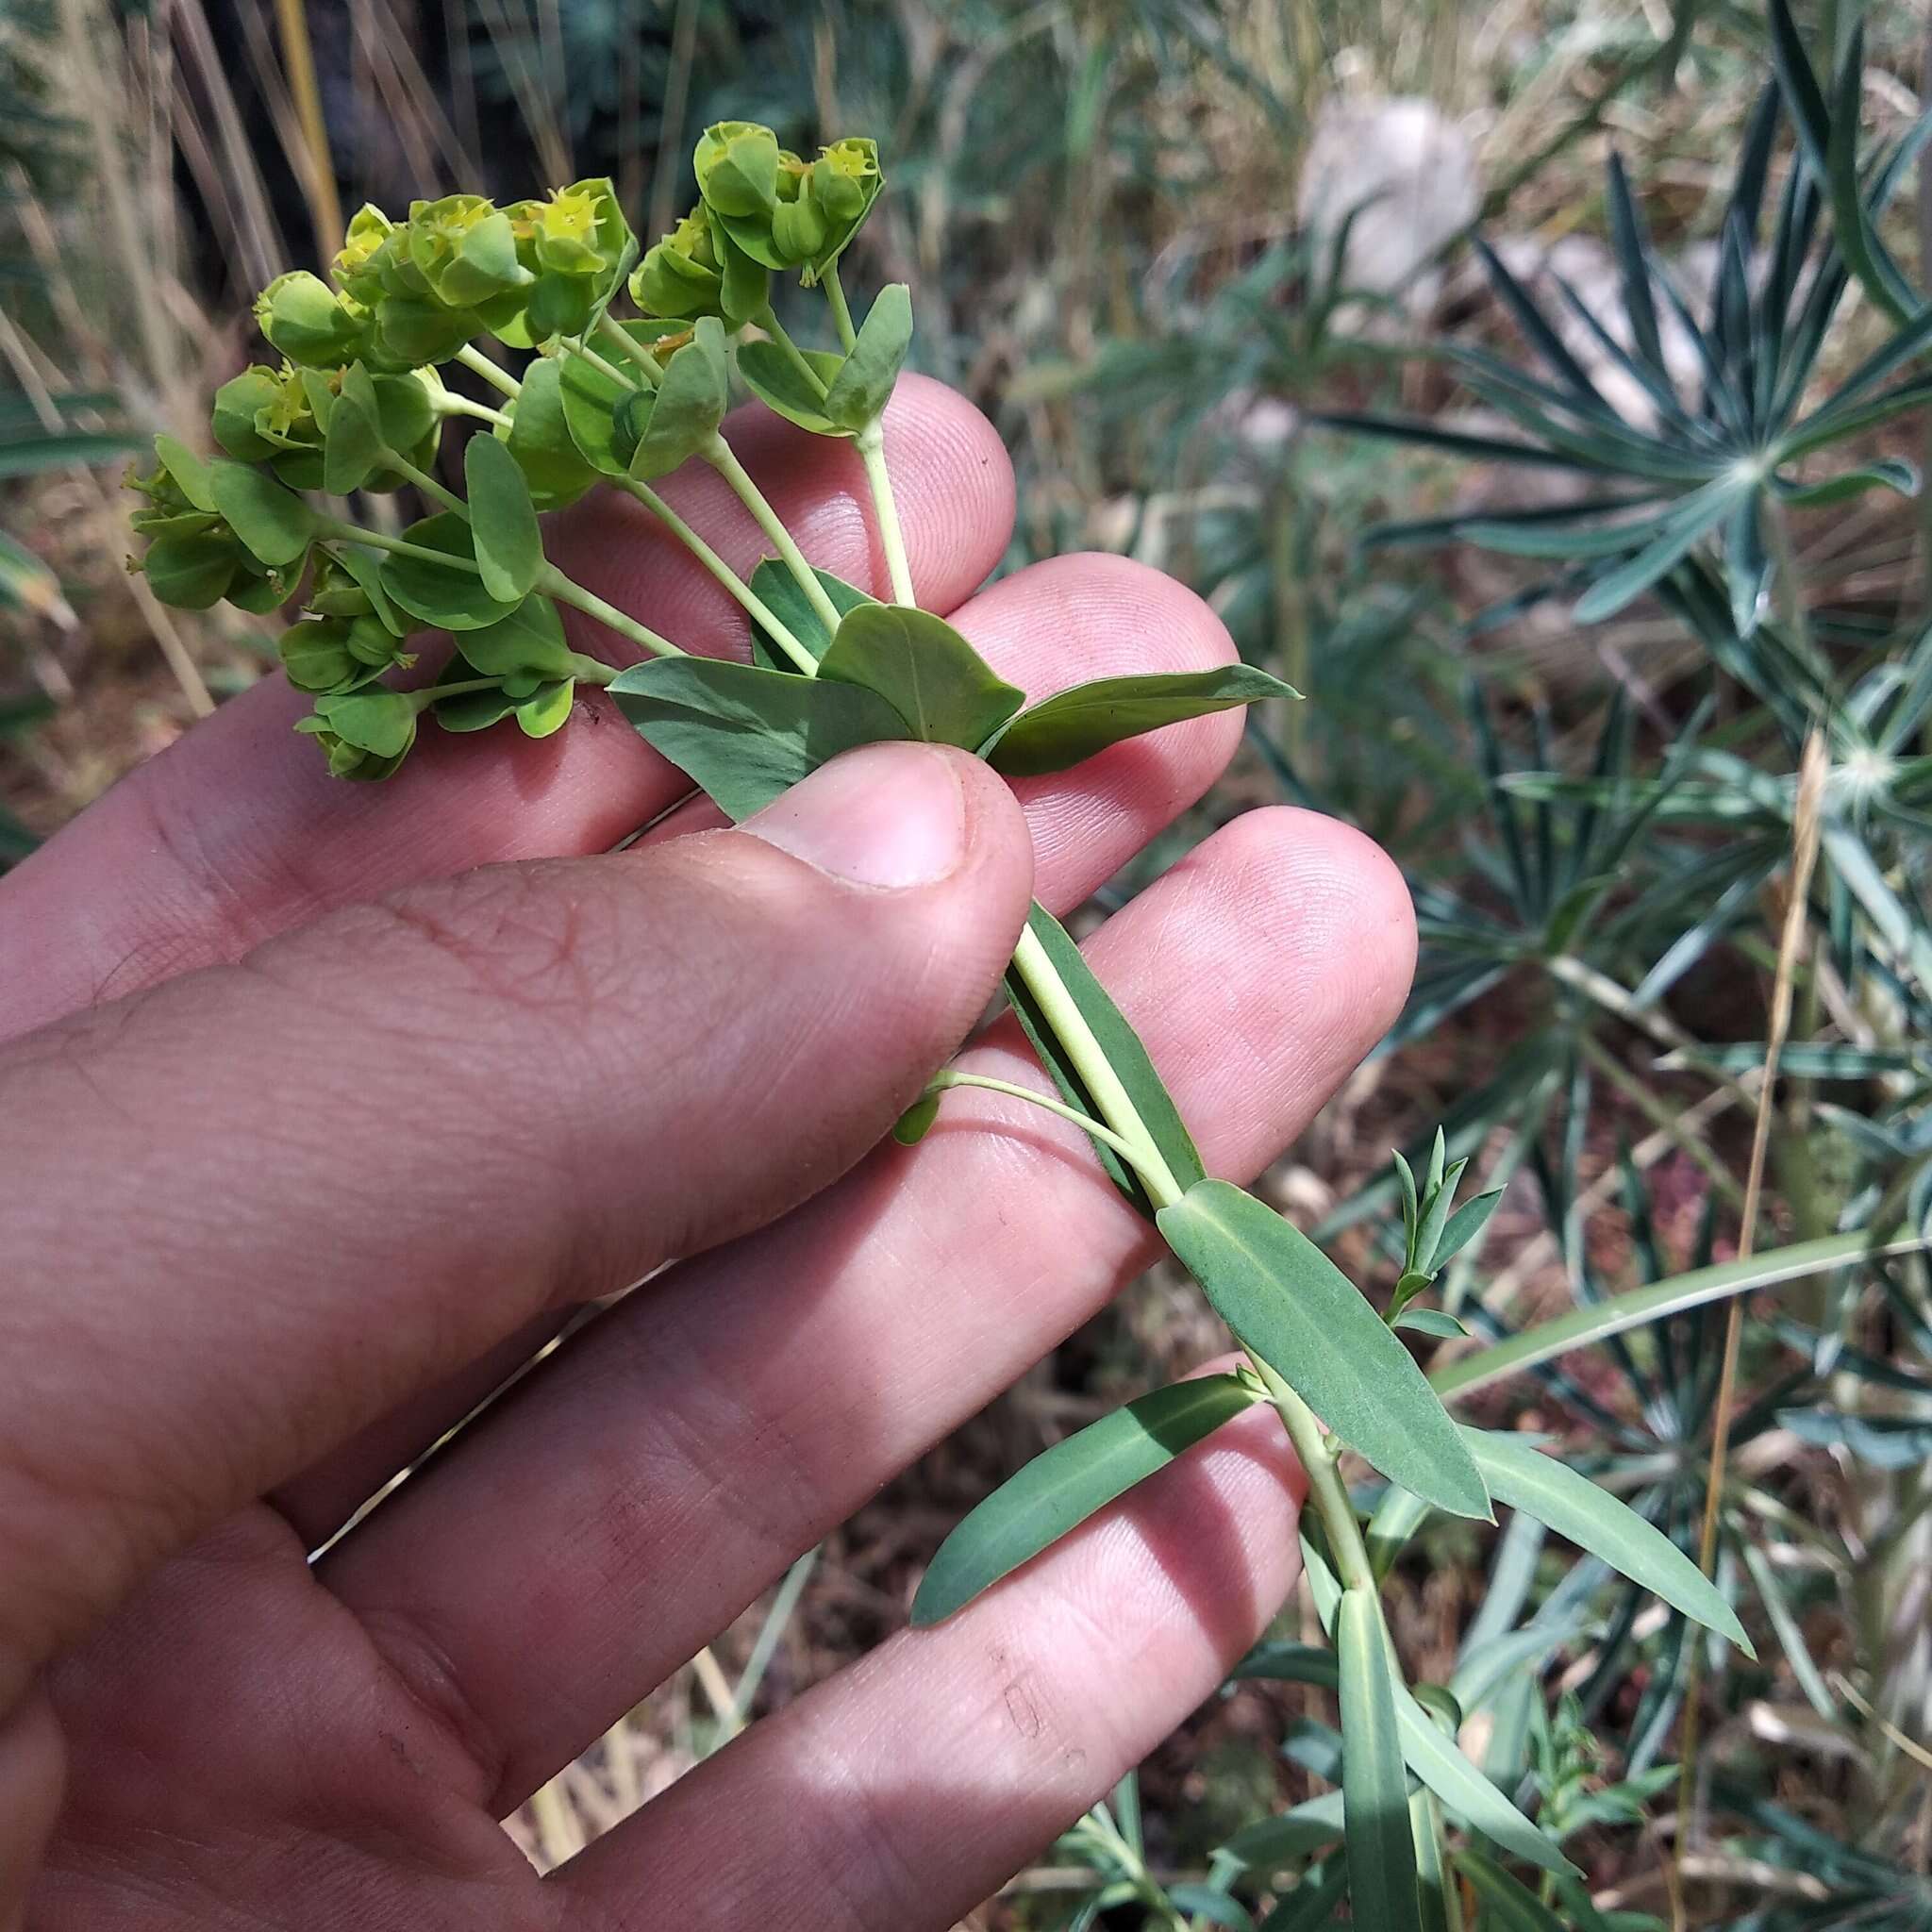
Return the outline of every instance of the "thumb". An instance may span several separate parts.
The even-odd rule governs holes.
[[[222,1514],[291,1474],[405,1396],[477,1356],[549,1303],[620,1290],[658,1264],[764,1222],[836,1177],[874,1143],[984,1009],[1028,908],[1032,848],[1011,794],[981,763],[941,747],[875,745],[831,762],[745,824],[598,858],[491,868],[331,916],[248,956],[30,1035],[0,1052],[0,1243],[11,1278],[0,1305],[0,1513],[9,1555],[0,1573],[0,1713],[38,1661],[113,1604],[143,1568]]]

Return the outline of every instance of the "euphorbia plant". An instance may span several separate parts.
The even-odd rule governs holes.
[[[363,208],[327,282],[302,272],[279,276],[258,298],[259,325],[283,362],[248,369],[215,396],[211,459],[162,437],[136,522],[150,541],[143,565],[158,594],[184,606],[300,607],[279,645],[286,675],[316,701],[302,723],[341,777],[385,778],[408,756],[420,726],[546,736],[567,724],[579,684],[606,688],[639,733],[737,820],[841,752],[886,740],[956,745],[1013,776],[1058,771],[1138,732],[1293,691],[1252,667],[1105,679],[1028,701],[943,620],[916,607],[881,425],[912,331],[908,291],[886,287],[855,322],[839,264],[881,189],[874,143],[847,138],[803,161],[760,125],[724,122],[697,143],[698,206],[641,257],[608,181],[589,180],[503,208],[470,193],[416,203],[404,222]],[[1332,1638],[1347,1744],[1343,1807],[1358,1918],[1411,1923],[1441,1859],[1439,1811],[1410,1807],[1409,1774],[1512,1856],[1557,1874],[1569,1870],[1557,1849],[1463,1757],[1401,1677],[1378,1597],[1389,1557],[1431,1507],[1483,1520],[1499,1498],[1581,1540],[1689,1613],[1743,1641],[1724,1600],[1657,1530],[1523,1441],[1457,1427],[1394,1330],[1449,1324],[1411,1306],[1494,1204],[1454,1205],[1462,1163],[1404,1175],[1406,1267],[1385,1317],[1305,1238],[1256,1196],[1211,1176],[1148,1054],[1057,920],[1036,904],[1012,957],[1007,991],[1058,1095],[941,1070],[897,1131],[919,1139],[954,1085],[995,1086],[1078,1124],[1116,1183],[1187,1265],[1246,1352],[1241,1367],[1156,1391],[1052,1449],[974,1513],[939,1553],[914,1607],[915,1622],[940,1619],[1253,1404],[1273,1405],[1307,1472],[1313,1518],[1306,1561]],[[746,612],[746,660],[697,658],[568,577],[547,555],[544,516],[601,485],[625,491],[666,524]],[[814,568],[723,434],[735,381],[808,433],[852,441],[869,487],[891,602]],[[743,579],[679,517],[653,484],[691,460],[715,468],[743,503],[774,553]],[[799,346],[774,313],[774,283],[792,277],[825,302],[831,349]],[[398,536],[341,513],[345,500],[409,485],[435,508]],[[622,672],[567,641],[562,606],[627,640],[644,659]],[[1385,1501],[1366,1524],[1341,1475],[1349,1450],[1389,1480]],[[458,493],[435,473],[440,433],[452,416],[472,419]],[[432,683],[405,683],[420,631],[448,631],[455,647]],[[442,379],[451,363],[482,377],[497,400],[473,401]],[[513,376],[483,346],[491,339],[529,358]]]

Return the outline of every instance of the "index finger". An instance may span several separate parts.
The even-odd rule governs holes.
[[[604,708],[587,710],[556,737],[536,742],[500,731],[475,737],[432,733],[391,781],[368,787],[329,779],[313,747],[291,728],[311,703],[276,674],[229,704],[107,794],[0,883],[0,1040],[200,966],[231,961],[262,941],[338,907],[484,863],[605,851],[691,788]],[[970,404],[940,383],[903,377],[886,416],[886,443],[920,600],[946,611],[971,592],[1000,559],[1011,532],[1012,471],[994,429]],[[589,587],[692,650],[725,656],[745,634],[739,608],[641,504],[602,491],[550,525],[553,559]],[[845,444],[809,436],[759,407],[737,412],[726,426],[735,448],[815,564],[884,593],[861,469]],[[668,481],[663,492],[735,569],[748,573],[763,552],[761,535],[719,477],[696,464]],[[636,652],[601,627],[577,645],[624,662]]]

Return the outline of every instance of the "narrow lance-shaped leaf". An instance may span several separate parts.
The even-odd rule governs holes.
[[[1187,1380],[1139,1398],[1043,1451],[977,1507],[946,1537],[913,1601],[911,1622],[918,1626],[941,1621],[1253,1405],[1257,1394],[1232,1374]]]
[[[1204,1178],[1205,1169],[1191,1137],[1139,1037],[1091,971],[1072,938],[1050,912],[1036,903],[1029,916],[1028,928],[1131,1101],[1158,1151],[1183,1191]],[[1045,1068],[1069,1101],[1094,1118],[1104,1114],[1020,971],[1009,969],[1005,982],[1017,1017]],[[1154,1207],[1137,1178],[1107,1147],[1095,1145],[1103,1166],[1131,1201],[1152,1219]]]
[[[1019,713],[983,748],[990,763],[1008,776],[1031,776],[1066,769],[1123,740],[1183,720],[1277,697],[1298,698],[1293,687],[1252,666],[1235,665],[1202,672],[1125,676],[1095,680],[1065,690]]]
[[[1342,1774],[1345,1840],[1353,1914],[1357,1922],[1383,1932],[1421,1932],[1416,1870],[1408,1813],[1407,1776],[1398,1731],[1390,1656],[1375,1602],[1366,1590],[1357,1587],[1343,1591],[1336,1624],[1343,1754]]]
[[[1157,1215],[1157,1225],[1237,1337],[1282,1376],[1337,1435],[1394,1482],[1454,1514],[1487,1520],[1491,1511],[1484,1483],[1457,1430],[1407,1352],[1369,1303],[1314,1243],[1262,1202],[1223,1180],[1202,1180]]]
[[[1748,1655],[1755,1655],[1737,1616],[1717,1588],[1677,1546],[1615,1497],[1561,1462],[1516,1437],[1463,1426],[1461,1433],[1492,1495],[1498,1501],[1526,1512],[1708,1628],[1719,1631]]]
[[[464,468],[475,556],[485,591],[503,603],[521,601],[534,587],[545,560],[537,516],[525,474],[506,444],[490,434],[473,434],[464,451]]]

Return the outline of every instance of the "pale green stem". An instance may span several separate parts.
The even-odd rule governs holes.
[[[721,434],[714,433],[700,454],[724,477],[771,541],[828,631],[836,633],[841,617],[818,577],[774,508]]]
[[[828,393],[827,385],[776,318],[768,301],[752,319],[774,341],[808,384],[812,392],[822,399]]]
[[[462,680],[411,691],[408,694],[423,708],[441,698],[488,690],[499,690],[501,683],[500,678],[480,678]]]
[[[445,391],[432,397],[432,408],[439,416],[461,415],[487,422],[497,427],[508,427],[512,420],[505,412],[475,401],[453,391]]]
[[[654,390],[660,385],[662,369],[647,349],[625,332],[607,311],[598,319],[598,330],[644,378],[646,386]],[[581,355],[607,375],[632,389],[637,387],[624,373],[591,348],[579,338],[570,345],[573,352]]]
[[[469,519],[469,509],[464,500],[449,490],[438,479],[391,449],[385,449],[384,461],[387,467],[394,470],[415,485],[421,492],[467,523]]]
[[[1144,1181],[1150,1198],[1158,1209],[1178,1201],[1184,1191],[1155,1142],[1123,1082],[1031,926],[1023,929],[1013,954],[1013,964],[1106,1120],[1131,1149],[1128,1158]]]
[[[902,606],[916,607],[917,600],[884,452],[881,422],[876,418],[853,439],[867,477],[878,525],[881,545],[887,563],[894,601]]]
[[[1040,1091],[1018,1084],[947,1068],[935,1075],[926,1088],[927,1095],[953,1089],[978,1089],[1023,1100],[1074,1124],[1108,1147],[1138,1172],[1142,1172],[1143,1151],[1089,1115]]]
[[[823,278],[822,282],[840,339],[847,354],[854,348],[857,336],[835,262]]]
[[[1250,1350],[1249,1359],[1263,1384],[1308,1477],[1308,1492],[1326,1533],[1339,1579],[1344,1588],[1361,1588],[1373,1602],[1379,1599],[1378,1586],[1356,1511],[1339,1472],[1338,1459],[1313,1412],[1289,1384],[1261,1357]]]
[[[325,538],[352,541],[397,555],[410,557],[476,575],[480,570],[473,558],[458,556],[377,530],[333,519],[319,519],[318,525]]]
[[[657,657],[681,657],[687,655],[675,643],[593,593],[546,562],[537,579],[537,589],[593,618]]]
[[[692,555],[807,675],[816,674],[816,660],[792,631],[724,559],[653,488],[638,479],[620,477],[608,479],[644,505],[675,534]]]
[[[456,360],[513,400],[521,391],[521,383],[473,344],[465,343],[457,353]]]

